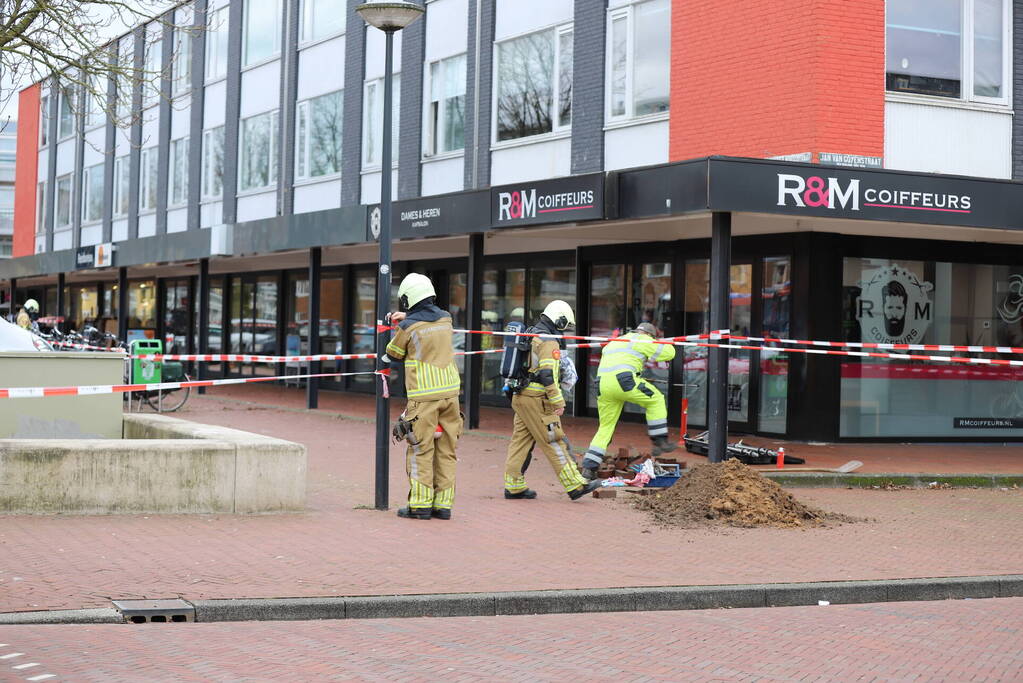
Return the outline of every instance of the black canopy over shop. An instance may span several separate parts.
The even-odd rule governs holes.
[[[1015,182],[724,157],[713,157],[645,168],[560,178],[394,202],[395,277],[414,269],[436,278],[463,326],[497,330],[515,315],[530,317],[539,299],[556,295],[573,299],[582,332],[608,334],[651,316],[666,333],[675,335],[729,328],[749,334],[835,341],[1023,344],[1016,328],[1023,315],[1022,187]],[[355,293],[364,267],[373,263],[380,216],[375,206],[356,206],[120,242],[95,268],[74,251],[41,254],[0,264],[0,278],[23,292],[70,291],[53,301],[54,315],[83,317],[91,296],[125,295],[97,308],[125,319],[119,327],[129,329],[132,282],[157,282],[156,334],[179,336],[187,349],[225,351],[257,338],[278,348],[354,349],[363,347],[361,310],[373,311],[373,302]],[[693,423],[807,439],[1023,439],[1023,397],[1016,398],[1014,373],[942,373],[927,365],[802,357],[773,350],[723,352],[691,349],[660,375],[676,418],[682,395],[692,397]],[[487,402],[489,365],[477,355],[464,364],[467,411],[474,425],[481,397]],[[945,407],[932,405],[930,396],[964,393],[972,398]],[[585,392],[576,392],[576,414],[592,412]],[[464,349],[481,349],[480,335],[465,335]],[[589,365],[598,357],[581,351],[577,361]],[[251,280],[253,303],[244,296]],[[359,389],[354,380],[337,388]],[[886,302],[896,313],[885,319]]]

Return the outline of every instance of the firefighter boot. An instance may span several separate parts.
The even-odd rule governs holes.
[[[573,501],[591,493],[597,489],[602,487],[602,484],[600,480],[595,479],[584,486],[579,487],[567,493]]]
[[[405,507],[398,509],[397,514],[399,517],[412,519],[427,520],[431,518],[431,508],[414,508]]]
[[[588,467],[583,466],[579,469],[581,476],[588,481],[591,481],[597,478],[597,473],[595,469]]]
[[[514,493],[512,493],[507,490],[504,491],[504,497],[507,499],[534,499],[538,496],[534,490],[526,488],[528,489]]]
[[[437,518],[443,520],[451,520],[451,509],[432,508],[432,517]]]
[[[677,444],[668,441],[667,437],[662,435],[662,436],[651,437],[653,447],[650,455],[655,458],[661,455],[675,451],[678,447]]]

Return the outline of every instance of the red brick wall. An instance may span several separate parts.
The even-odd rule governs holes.
[[[18,114],[18,132],[16,153],[13,257],[33,255],[34,249],[36,198],[38,171],[38,151],[40,114],[40,85],[36,84],[20,92]]]
[[[678,160],[715,154],[761,157],[808,152],[824,152],[884,156],[884,0],[762,0],[707,2],[673,0],[670,159]]]

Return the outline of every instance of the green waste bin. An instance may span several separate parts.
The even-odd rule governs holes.
[[[131,384],[157,384],[162,382],[162,360],[132,358]],[[131,356],[157,354],[163,354],[162,340],[133,340],[130,346]]]

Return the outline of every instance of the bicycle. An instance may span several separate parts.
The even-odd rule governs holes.
[[[143,401],[155,411],[161,413],[178,411],[184,406],[190,396],[191,388],[186,386],[174,389],[147,390],[136,392],[125,392],[125,400],[129,401],[129,411],[131,405],[130,401],[132,393],[137,394],[140,411]],[[183,363],[172,361],[162,361],[161,383],[184,382],[189,382],[193,379],[185,372]],[[103,333],[99,341],[112,349],[122,349],[125,353],[125,361],[124,380],[126,384],[132,383],[133,378],[131,377],[132,363],[128,345],[109,333]],[[156,361],[142,361],[154,363]]]

